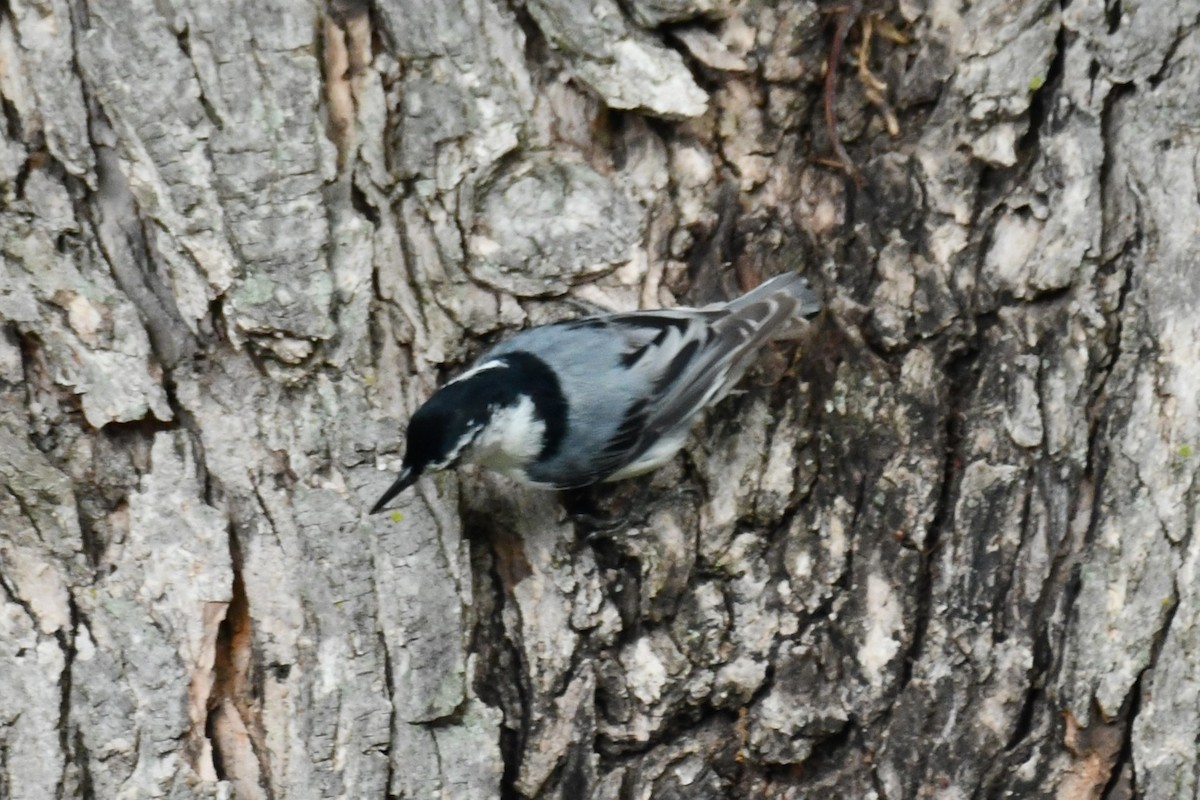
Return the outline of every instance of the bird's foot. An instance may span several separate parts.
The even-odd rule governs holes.
[[[568,522],[574,523],[578,537],[589,543],[604,539],[611,539],[613,534],[622,528],[646,524],[646,519],[642,516],[630,514],[618,515],[610,515],[600,509],[592,492],[586,488],[563,491],[559,496]]]

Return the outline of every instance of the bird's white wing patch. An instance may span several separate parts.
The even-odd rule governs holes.
[[[460,375],[447,382],[447,385],[458,383],[485,371],[500,368],[507,368],[509,365],[502,360],[497,359],[493,359],[483,363],[475,365]]]

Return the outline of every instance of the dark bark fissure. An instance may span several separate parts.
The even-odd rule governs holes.
[[[28,602],[21,598],[17,593],[16,589],[10,582],[6,575],[0,571],[0,588],[2,588],[6,599],[11,603],[20,607],[27,617],[32,625],[36,628],[37,624],[37,618]],[[10,491],[10,494],[16,498],[16,494]]]
[[[1047,706],[1045,683],[1051,661],[1050,647],[1040,605],[1035,610],[1027,629],[1015,631],[1017,635],[1026,634],[1032,643],[1032,660],[1028,671],[1020,708],[1002,751],[994,754],[990,759],[981,784],[985,797],[999,797],[1004,790],[1005,781],[1027,756],[1034,743],[1027,741],[1041,717],[1055,712]],[[1025,487],[1020,526],[1021,538],[1014,550],[1014,558],[1003,566],[1003,580],[997,586],[992,612],[992,619],[1003,620],[1019,559],[1035,525],[1034,499],[1046,496],[1032,473],[1021,484]],[[994,634],[994,643],[1001,644],[1008,636],[999,637]],[[997,626],[997,633],[1002,633],[1002,621]]]
[[[1120,356],[1126,303],[1132,284],[1136,252],[1141,250],[1140,224],[1137,233],[1132,240],[1122,242],[1119,250],[1112,259],[1100,264],[1100,275],[1106,275],[1116,270],[1124,269],[1124,277],[1119,291],[1115,309],[1108,315],[1111,331],[1107,337],[1108,351],[1106,359],[1100,363],[1100,372],[1089,405],[1093,418],[1098,410],[1098,405]],[[1113,234],[1107,222],[1110,205],[1113,201],[1112,172],[1116,157],[1114,121],[1119,105],[1127,101],[1137,91],[1132,84],[1115,84],[1104,98],[1100,118],[1101,141],[1104,147],[1098,184],[1100,193],[1101,217],[1101,252],[1107,252],[1113,244],[1110,240]]]
[[[521,800],[522,796],[515,787],[519,772],[521,757],[523,750],[520,743],[521,735],[510,726],[506,725],[500,730],[500,747],[504,766],[499,789],[499,796],[501,800]]]
[[[514,541],[496,542],[497,534],[486,521],[468,516],[464,520],[464,536],[472,545],[472,574],[476,576],[473,593],[476,598],[477,613],[470,651],[478,654],[480,658],[473,685],[481,701],[504,712],[504,720],[499,733],[503,771],[498,789],[502,800],[518,800],[521,796],[515,788],[525,747],[530,738],[532,703],[527,669],[521,649],[508,630],[504,620],[505,608],[510,601],[511,577],[505,578],[505,572],[515,568],[504,564],[508,558],[524,558],[519,554],[502,555],[501,548],[512,548]]]
[[[23,379],[26,395],[26,409],[31,441],[38,450],[45,454],[51,454],[63,445],[66,438],[84,426],[81,398],[54,382],[51,377],[51,369],[45,356],[43,343],[36,333],[21,330],[17,325]],[[69,426],[49,424],[47,420],[37,418],[32,409],[40,403],[50,407],[57,417],[69,419],[73,424]]]
[[[14,180],[14,195],[17,200],[24,200],[27,182],[34,169],[43,161],[50,160],[47,152],[43,150],[37,150],[27,158],[18,172]],[[14,107],[10,115],[9,108],[13,108],[10,101],[1,97],[5,114],[9,119],[10,125],[19,125],[20,122]]]
[[[1123,779],[1128,778],[1128,796],[1138,797],[1138,776],[1133,758],[1133,737],[1134,723],[1142,709],[1143,698],[1147,691],[1144,686],[1148,676],[1153,676],[1179,606],[1179,587],[1173,584],[1171,597],[1160,627],[1155,632],[1147,665],[1139,673],[1114,723],[1119,726],[1121,737],[1121,747],[1117,758],[1112,767],[1111,776],[1104,789],[1102,800],[1107,800],[1124,796]],[[1098,709],[1093,714],[1094,718],[1100,716]]]
[[[253,780],[269,800],[276,796],[269,778],[270,774],[259,712],[264,674],[257,662],[253,644],[254,635],[243,571],[243,557],[238,535],[231,527],[228,532],[232,571],[231,599],[218,629],[213,669],[214,681],[209,699],[204,734],[211,744],[214,768],[219,778],[239,782]],[[239,774],[249,763],[257,767],[257,775]],[[244,729],[246,736],[242,738],[238,729]]]
[[[68,599],[71,623],[69,630],[61,630],[56,633],[56,638],[64,656],[64,663],[60,685],[61,691],[58,723],[60,748],[64,756],[64,774],[60,780],[56,797],[63,799],[68,791],[66,769],[73,764],[78,771],[81,800],[90,800],[92,795],[86,753],[75,751],[73,744],[83,745],[78,732],[71,723],[71,702],[74,662],[77,654],[75,640],[82,618],[74,597],[69,594]],[[75,742],[71,739],[75,733]],[[1,791],[0,796],[5,796]]]
[[[1047,713],[1044,681],[1052,662],[1049,639],[1043,627],[1039,626],[1038,632],[1033,638],[1034,645],[1030,679],[1012,734],[1005,746],[1005,751],[1010,754],[1007,759],[1007,766],[1011,768],[1017,764],[1021,748],[1031,744],[1026,740],[1033,730],[1038,712]]]
[[[396,746],[395,740],[398,722],[397,709],[397,699],[394,669],[390,652],[384,633],[379,630],[377,645],[379,651],[382,655],[384,671],[385,685],[389,707],[388,738],[382,753],[387,762],[385,789],[387,799],[395,797],[392,791],[395,779],[394,751]]]
[[[865,753],[868,749],[864,740],[861,727],[855,720],[851,718],[836,731],[815,740],[810,754],[802,763],[796,764],[772,765],[761,771],[765,776],[772,777],[776,782],[801,788],[803,784],[801,778],[821,775],[823,773],[834,773],[854,752]],[[879,797],[886,799],[886,794],[879,789],[880,785],[876,780]]]
[[[372,201],[356,180],[351,180],[349,200],[352,207],[358,214],[371,223],[374,228],[378,229],[382,220],[381,211]],[[373,270],[373,279],[375,283],[375,296],[379,298],[377,271]]]
[[[1175,61],[1177,50],[1188,34],[1189,29],[1195,28],[1196,16],[1186,25],[1181,25],[1169,45],[1163,51],[1163,57],[1159,69],[1147,78],[1147,83],[1152,89],[1158,87],[1164,79]]]
[[[222,119],[203,90],[205,84],[193,58],[190,28],[186,21],[179,29],[175,31],[175,38],[180,50],[192,67],[197,86],[200,90],[197,98],[205,114],[206,118],[216,131],[222,130],[224,126]],[[211,148],[206,148],[211,163],[212,159]]]
[[[1001,644],[1008,640],[1010,633],[1008,629],[1009,620],[1006,611],[1012,601],[1011,595],[1013,588],[1014,577],[1019,564],[1019,559],[1029,538],[1033,518],[1032,509],[1034,492],[1031,487],[1034,479],[1033,469],[1026,473],[1025,479],[1021,482],[1024,494],[1019,529],[1019,538],[1012,550],[1013,558],[1001,562],[995,587],[992,596],[989,618],[996,621],[991,632],[993,644]]]
[[[530,71],[535,80],[547,74],[548,68],[557,60],[556,49],[547,40],[541,29],[528,10],[524,3],[511,1],[505,4],[511,12],[514,20],[522,35],[524,43],[523,53],[524,61],[532,67],[539,67]]]
[[[5,128],[5,138],[10,141],[20,141],[22,128],[20,115],[12,99],[0,93],[0,112],[3,116]],[[24,198],[23,187],[32,165],[28,158],[17,176],[15,192],[16,198]],[[0,20],[6,25],[12,27],[13,23],[11,12],[6,2],[0,10]]]
[[[97,189],[88,199],[88,216],[93,234],[100,245],[116,285],[130,298],[142,320],[154,352],[161,364],[168,370],[195,353],[198,348],[176,305],[174,295],[161,274],[146,228],[150,223],[144,219],[122,171],[114,146],[119,139],[78,61],[78,32],[91,29],[89,14],[85,1],[73,0],[70,4],[73,53],[72,67],[79,81],[87,111],[89,142],[96,160]]]
[[[621,628],[614,643],[614,648],[618,649],[642,636],[645,631],[642,615],[642,563],[636,554],[623,549],[622,543],[616,540],[622,533],[618,532],[612,535],[594,539],[589,542],[608,597],[616,608],[621,620]],[[583,653],[576,651],[575,658],[581,657]]]
[[[116,135],[96,101],[91,100],[91,131],[96,159],[99,188],[91,203],[93,233],[101,245],[116,284],[133,303],[141,317],[155,355],[165,368],[171,369],[196,352],[198,345],[192,337],[175,303],[173,294],[163,279],[144,227],[148,223],[142,218],[135,199],[121,170],[116,150],[104,142],[115,141]]]
[[[741,211],[736,181],[726,179],[722,184],[715,201],[717,219],[711,229],[697,236],[688,256],[688,274],[690,278],[689,296],[697,306],[724,299],[726,295],[718,286],[721,276],[721,267],[734,261],[735,234]]]
[[[107,545],[98,529],[97,520],[88,512],[86,503],[81,502],[80,493],[76,492],[76,510],[79,522],[81,539],[81,549],[93,570],[99,569],[104,554],[107,549]],[[112,506],[110,510],[114,511],[128,504],[120,500],[116,505]]]
[[[916,598],[912,638],[904,657],[897,694],[902,693],[911,682],[914,667],[923,655],[925,635],[931,616],[934,581],[933,573],[934,557],[944,538],[954,526],[954,507],[958,484],[961,480],[963,430],[969,401],[979,377],[977,367],[986,328],[995,317],[989,314],[977,318],[975,335],[965,349],[949,358],[944,368],[946,390],[944,405],[942,473],[934,512],[920,556],[921,561],[914,591]]]
[[[1142,685],[1145,674],[1145,670],[1135,681],[1131,690],[1127,713],[1123,712],[1118,721],[1122,735],[1121,747],[1116,760],[1112,767],[1111,776],[1103,788],[1100,800],[1122,800],[1139,796],[1137,792],[1137,775],[1133,768],[1132,735],[1134,721],[1141,708]]]
[[[1054,46],[1055,50],[1043,83],[1031,95],[1028,114],[1028,126],[1026,132],[1018,142],[1017,152],[1022,155],[1026,169],[1037,163],[1043,131],[1048,123],[1053,123],[1052,115],[1055,109],[1055,99],[1062,85],[1068,40],[1068,30],[1064,27],[1060,27],[1056,35]]]
[[[1105,14],[1107,22],[1107,31],[1110,35],[1115,33],[1120,29],[1123,16],[1123,9],[1121,0],[1108,0],[1105,4]]]

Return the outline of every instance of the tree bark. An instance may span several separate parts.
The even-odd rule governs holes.
[[[1200,796],[1200,537],[1195,535],[1200,437],[1200,5],[1184,1],[861,5],[719,0],[403,0],[317,4],[12,0],[0,9],[0,247],[0,797],[473,798],[1172,798]],[[408,416],[435,386],[505,333],[595,309],[707,303],[794,267],[810,274],[829,306],[804,344],[769,352],[739,394],[710,413],[672,466],[599,495],[617,530],[582,540],[552,497],[470,469],[422,481],[389,518],[364,514],[395,474]]]

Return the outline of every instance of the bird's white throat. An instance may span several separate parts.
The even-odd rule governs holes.
[[[523,395],[515,405],[496,409],[464,456],[466,460],[515,477],[524,478],[524,468],[536,459],[542,448],[544,440],[545,424],[538,416],[532,399]]]

